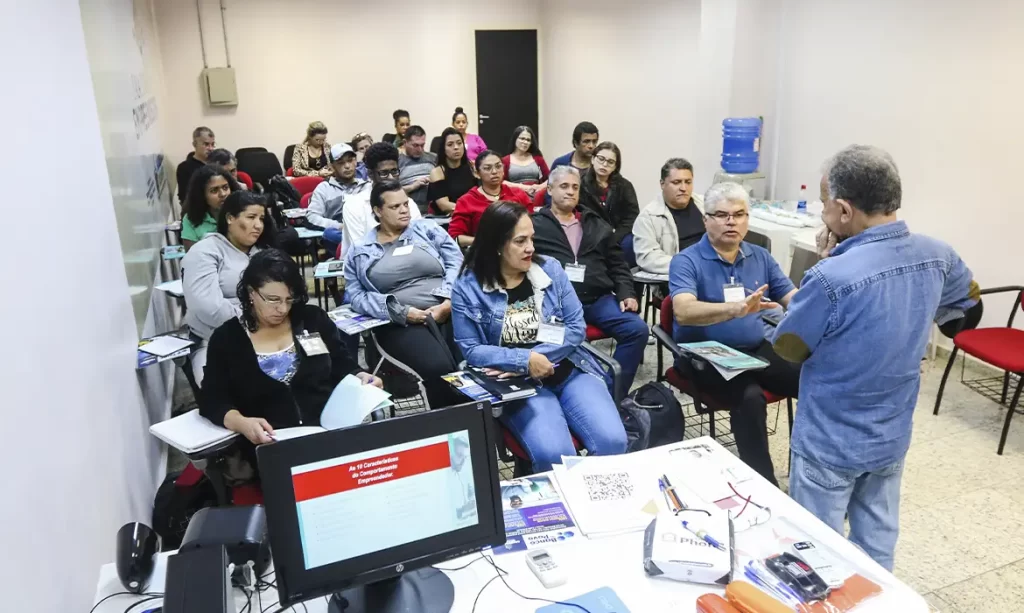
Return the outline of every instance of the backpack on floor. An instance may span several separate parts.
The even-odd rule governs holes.
[[[685,431],[684,417],[681,405],[672,392],[664,384],[657,382],[649,382],[630,393],[627,398],[622,401],[623,408],[638,409],[649,415],[650,427],[649,446],[654,447],[683,440]]]
[[[651,423],[651,416],[647,411],[636,406],[632,398],[627,397],[621,403],[619,409],[620,417],[627,435],[627,444],[626,453],[647,449],[650,445]]]
[[[202,472],[190,465],[183,471],[168,474],[155,495],[152,523],[154,531],[161,537],[162,551],[177,549],[180,545],[192,516],[200,509],[217,505],[216,493],[211,482]]]

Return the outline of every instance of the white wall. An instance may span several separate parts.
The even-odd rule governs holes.
[[[229,49],[238,84],[239,106],[212,109],[203,102],[199,81],[202,64],[195,3],[176,0],[155,0],[168,98],[164,136],[175,163],[190,151],[191,130],[202,123],[214,129],[218,144],[233,150],[245,146],[264,146],[282,157],[285,147],[300,141],[309,122],[319,120],[328,125],[330,142],[346,140],[359,131],[369,131],[376,139],[393,128],[391,112],[398,107],[409,110],[413,121],[435,136],[449,124],[455,106],[465,107],[472,126],[477,124],[474,36],[475,29],[536,29],[539,0],[452,0],[430,1],[396,0],[385,5],[357,0],[244,0],[225,0]],[[225,65],[220,13],[216,0],[202,0],[203,29],[210,66]]]
[[[115,531],[126,521],[148,519],[153,483],[141,400],[134,370],[137,338],[114,214],[78,2],[74,0],[51,0],[20,4],[0,21],[0,55],[20,59],[32,48],[31,61],[9,61],[0,66],[0,79],[32,94],[0,97],[0,111],[7,119],[0,156],[3,168],[17,168],[17,178],[5,187],[9,202],[38,203],[63,228],[61,236],[88,238],[63,249],[59,240],[29,232],[10,232],[0,244],[0,274],[4,287],[0,315],[4,330],[2,419],[5,426],[0,462],[4,469],[4,503],[0,505],[0,574],[3,578],[5,611],[84,611],[91,605],[99,564],[113,559]],[[67,159],[58,165],[25,163],[25,151],[37,151],[40,143],[57,143]],[[65,189],[51,190],[57,176]],[[47,44],[39,45],[39,32],[46,32]]]
[[[781,145],[779,149],[777,196],[794,197],[801,183],[817,188],[821,165],[828,156],[850,143],[874,144],[888,150],[898,163],[903,181],[903,207],[900,214],[915,230],[950,242],[970,266],[982,287],[1023,282],[1018,234],[1024,226],[1019,177],[1024,164],[1024,122],[1020,121],[1024,84],[1020,77],[1024,54],[1019,25],[1024,22],[1024,3],[988,1],[973,5],[970,9],[922,0],[843,0],[839,1],[785,0],[781,89]],[[1009,299],[987,301],[985,325],[1005,325]]]
[[[541,145],[548,161],[571,150],[572,129],[579,121],[588,120],[599,126],[601,140],[613,140],[623,151],[623,175],[633,182],[642,208],[657,193],[660,166],[670,157],[683,156],[697,164],[696,129],[696,108],[701,99],[697,62],[700,32],[700,0],[665,1],[647,0],[625,3],[612,0],[565,0],[542,3],[541,62],[544,66],[541,105]]]

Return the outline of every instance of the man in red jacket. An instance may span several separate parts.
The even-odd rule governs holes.
[[[457,201],[448,230],[449,234],[455,239],[460,247],[465,248],[472,244],[481,215],[491,203],[499,201],[511,201],[523,204],[532,215],[533,203],[527,194],[522,190],[503,184],[504,176],[504,167],[501,157],[494,150],[485,150],[479,154],[475,161],[475,166],[481,181],[480,185],[471,189]]]

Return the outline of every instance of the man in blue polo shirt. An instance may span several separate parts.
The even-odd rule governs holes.
[[[677,360],[675,366],[686,377],[696,382],[703,391],[731,405],[731,424],[741,459],[773,484],[777,485],[767,439],[765,390],[785,396],[796,397],[799,385],[799,368],[778,356],[765,338],[765,328],[759,315],[760,311],[787,305],[796,289],[766,249],[743,242],[749,223],[749,197],[742,185],[722,182],[711,187],[703,197],[707,231],[700,241],[673,256],[669,269],[669,285],[675,319],[674,337],[677,342],[715,341],[766,360],[770,365],[763,369],[746,371],[727,381],[711,366],[696,370],[688,359]],[[766,294],[772,301],[764,300]]]
[[[827,164],[820,184],[824,224],[839,243],[806,274],[789,311],[776,330],[773,340],[779,355],[802,365],[798,410],[791,440],[790,496],[842,535],[845,515],[849,513],[850,539],[882,566],[892,571],[898,531],[899,494],[904,459],[910,443],[913,414],[920,386],[920,361],[925,352],[932,321],[947,322],[976,304],[980,296],[969,269],[951,247],[935,239],[910,233],[906,224],[895,216],[901,204],[901,183],[896,164],[886,152],[874,147],[854,145],[839,152]]]

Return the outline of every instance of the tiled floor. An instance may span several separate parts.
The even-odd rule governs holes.
[[[942,613],[1024,612],[1024,416],[1012,425],[1004,456],[997,456],[996,449],[1006,409],[961,384],[959,362],[949,378],[939,416],[931,415],[946,358],[942,356],[926,366],[915,419],[913,439],[903,478],[901,532],[896,554],[896,575],[924,595],[933,608]],[[784,406],[769,407],[769,427],[775,421],[775,411],[780,410],[776,433],[770,437],[772,453],[783,488],[787,485],[788,438]],[[646,359],[637,376],[637,383],[655,379],[655,346],[648,346]],[[176,403],[189,404],[191,395],[180,378]],[[992,376],[992,372],[967,368],[967,379]],[[700,434],[687,421],[688,437]]]

